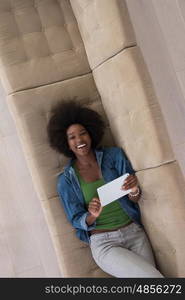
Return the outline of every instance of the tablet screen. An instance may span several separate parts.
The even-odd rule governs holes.
[[[104,206],[114,201],[131,192],[131,189],[127,190],[122,190],[121,187],[128,176],[129,174],[127,173],[123,175],[108,183],[102,186],[97,189],[98,195],[102,206]]]

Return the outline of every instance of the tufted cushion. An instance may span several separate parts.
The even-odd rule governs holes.
[[[63,155],[59,155],[49,147],[46,130],[47,122],[50,113],[51,107],[61,99],[71,99],[78,94],[77,101],[85,103],[90,107],[98,111],[103,117],[108,126],[108,122],[99,98],[99,95],[95,86],[92,75],[88,74],[80,77],[49,85],[42,87],[32,89],[14,93],[8,97],[8,103],[18,129],[18,133],[20,137],[33,181],[46,216],[48,225],[55,248],[58,255],[58,259],[63,275],[67,277],[95,277],[108,276],[96,266],[90,254],[90,250],[88,246],[78,240],[75,236],[74,230],[67,220],[62,207],[57,196],[56,187],[56,182],[57,176],[62,170],[67,161]],[[114,144],[109,128],[107,127],[107,132],[103,144],[108,145]],[[82,255],[86,266],[82,269],[81,260]],[[89,97],[88,103],[86,98]]]
[[[86,50],[89,62],[92,69],[120,51],[125,48],[132,46],[136,44],[134,33],[132,27],[128,14],[127,8],[124,0],[70,0],[74,13],[76,17]]]
[[[88,73],[90,70],[87,60],[82,40],[79,33],[76,21],[69,3],[69,1],[57,0],[0,0],[0,7],[0,71],[2,75],[2,81],[8,93],[14,92],[20,90],[42,85],[77,76],[78,75]]]

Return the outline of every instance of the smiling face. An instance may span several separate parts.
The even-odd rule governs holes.
[[[91,150],[91,138],[88,132],[85,128],[85,127],[79,124],[73,124],[68,128],[66,132],[67,136],[68,143],[70,150],[72,150],[76,157],[81,156],[87,155]]]

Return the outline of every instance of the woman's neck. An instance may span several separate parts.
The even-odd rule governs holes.
[[[79,168],[86,168],[91,166],[95,164],[96,162],[96,158],[94,153],[92,149],[91,152],[90,151],[87,155],[83,156],[77,157],[76,162],[76,166]]]

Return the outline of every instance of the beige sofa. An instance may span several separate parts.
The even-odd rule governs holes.
[[[66,162],[66,158],[54,152],[49,146],[46,131],[46,127],[51,108],[60,99],[71,99],[76,96],[76,101],[86,101],[88,105],[103,114],[107,124],[107,131],[102,145],[118,145],[124,148],[136,171],[143,190],[143,194],[140,204],[143,222],[148,233],[154,250],[159,269],[168,277],[185,277],[184,233],[185,221],[185,189],[184,180],[173,153],[163,117],[148,73],[143,58],[137,45],[125,2],[124,0],[13,0],[0,0],[0,72],[2,81],[7,94],[8,105],[16,124],[17,129],[38,196],[42,205],[61,269],[64,277],[109,277],[95,263],[91,256],[89,247],[76,238],[74,230],[67,220],[65,216],[56,193],[56,179]]]

